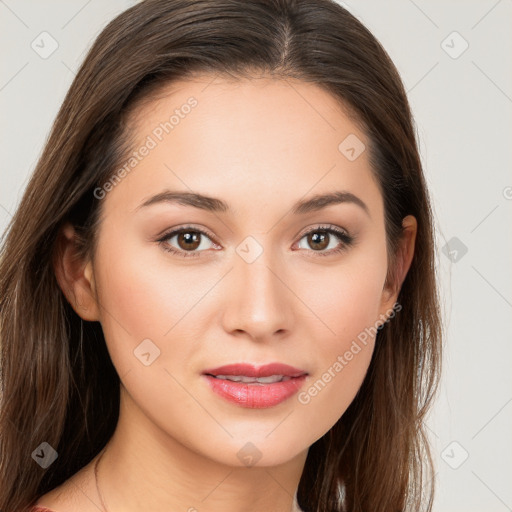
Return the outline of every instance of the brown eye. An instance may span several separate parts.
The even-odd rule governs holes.
[[[188,232],[183,232],[177,235],[177,242],[180,248],[184,250],[193,250],[198,248],[200,244],[200,239],[202,235],[198,232],[186,231]]]
[[[315,256],[327,256],[339,253],[349,248],[354,241],[354,237],[351,236],[345,231],[333,226],[322,226],[314,229],[303,235],[299,243],[299,249],[307,249],[311,252],[316,253]],[[301,246],[302,239],[306,239],[305,246]]]
[[[173,230],[161,237],[158,241],[164,250],[184,257],[193,256],[200,256],[202,252],[207,249],[212,248],[214,245],[209,234],[197,228],[181,228]]]
[[[321,250],[325,249],[328,245],[330,236],[326,231],[316,231],[308,234],[307,237],[308,244],[315,250]]]

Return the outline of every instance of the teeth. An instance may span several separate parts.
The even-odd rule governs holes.
[[[245,376],[223,375],[214,376],[219,379],[228,380],[236,382],[249,383],[255,383],[268,384],[277,382],[290,380],[291,376],[275,375],[264,377],[251,377]]]

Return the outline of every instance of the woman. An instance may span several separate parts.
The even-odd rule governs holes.
[[[66,96],[44,151],[6,235],[0,267],[2,404],[0,414],[1,470],[0,509],[8,512],[32,510],[129,512],[137,510],[360,511],[432,510],[432,460],[422,424],[438,383],[441,349],[441,327],[434,262],[435,251],[432,214],[406,94],[396,69],[379,43],[357,19],[330,0],[146,0],[119,15],[98,36]]]

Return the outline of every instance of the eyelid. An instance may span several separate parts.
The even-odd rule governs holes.
[[[337,233],[342,234],[348,237],[351,236],[348,230],[333,224],[327,224],[314,224],[305,228],[297,235],[298,239],[302,239],[306,235],[312,232],[326,230],[324,231],[331,230]]]
[[[218,245],[219,245],[216,239],[215,235],[205,228],[188,224],[186,225],[180,226],[172,228],[165,230],[162,234],[157,237],[156,241],[164,241],[171,237],[171,235],[175,235],[181,232],[192,231],[201,233],[209,238]]]

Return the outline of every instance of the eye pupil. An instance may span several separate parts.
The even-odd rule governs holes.
[[[316,231],[308,235],[308,242],[313,242],[313,248],[321,250],[328,246],[328,234],[324,231]]]
[[[196,232],[182,232],[177,236],[179,247],[186,250],[189,249],[196,249],[200,244],[200,234]]]

